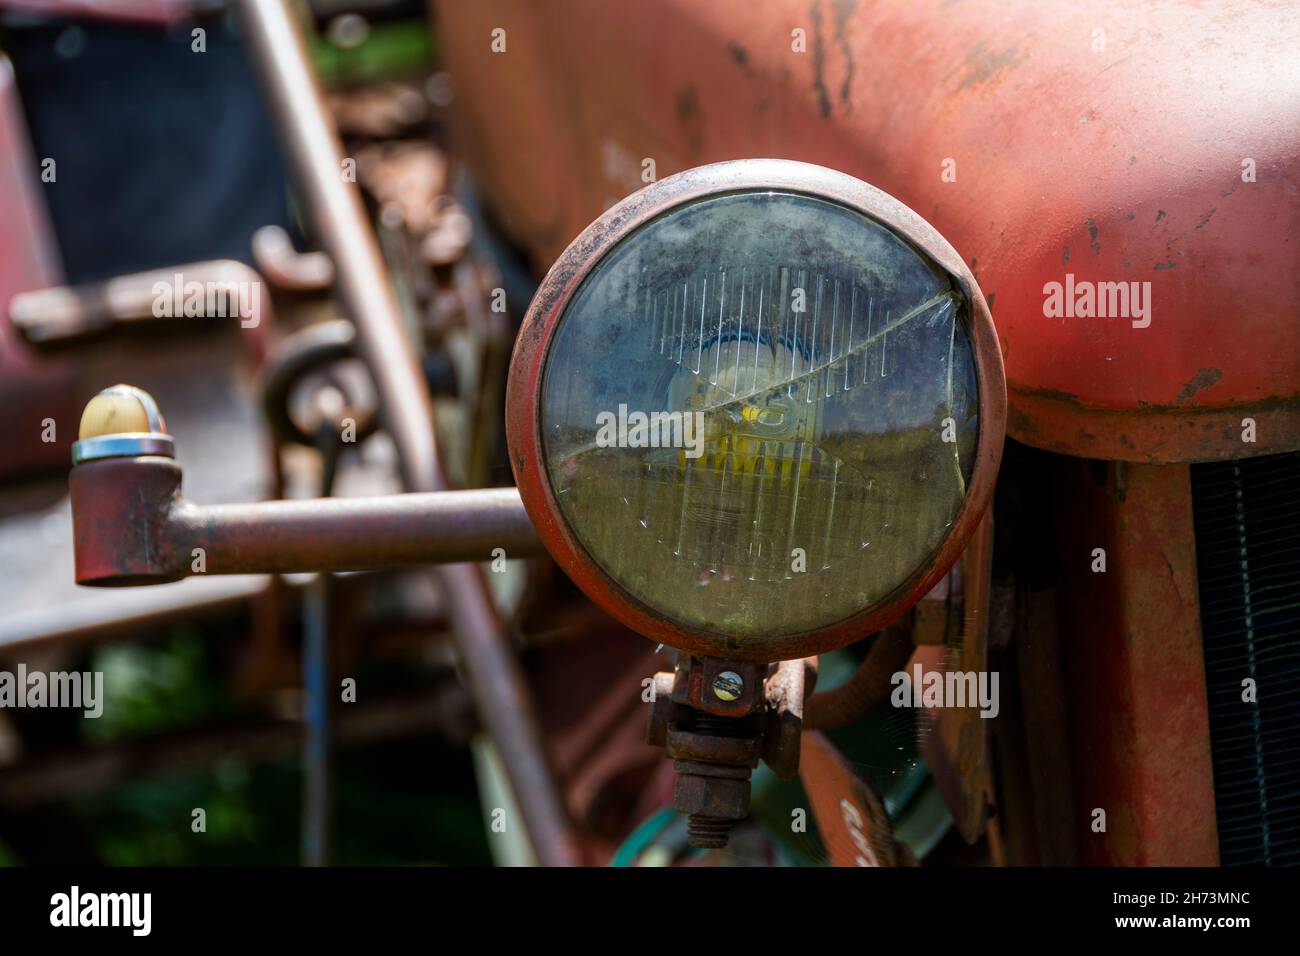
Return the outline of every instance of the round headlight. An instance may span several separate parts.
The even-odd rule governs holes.
[[[932,228],[900,203],[857,179],[819,167],[776,160],[748,160],[701,167],[655,183],[611,209],[574,241],[549,272],[527,314],[513,357],[507,405],[512,463],[525,505],[557,561],[595,601],[646,636],[701,655],[770,661],[815,654],[856,640],[887,624],[931,588],[955,561],[987,506],[1001,451],[1005,422],[1005,389],[1000,355],[986,303],[960,257]]]

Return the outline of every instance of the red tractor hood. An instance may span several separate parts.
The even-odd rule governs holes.
[[[1293,5],[1223,2],[1148,4],[1004,2],[855,3],[851,0],[663,0],[656,2],[441,2],[440,35],[455,83],[464,145],[481,186],[507,228],[545,266],[610,202],[641,186],[650,161],[658,178],[694,165],[739,157],[780,156],[842,169],[892,193],[938,227],[970,264],[993,309],[1008,377],[1011,436],[1036,446],[1093,457],[1159,462],[1234,457],[1300,447],[1300,195],[1300,9]]]

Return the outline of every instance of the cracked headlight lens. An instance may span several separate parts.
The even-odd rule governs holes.
[[[980,406],[967,300],[950,275],[884,224],[826,198],[777,190],[747,190],[708,196],[672,208],[627,234],[596,263],[559,316],[543,366],[537,414],[544,472],[560,516],[579,545],[613,582],[644,608],[690,632],[718,635],[731,650],[747,649],[835,624],[895,597],[927,568],[952,530],[974,468]]]

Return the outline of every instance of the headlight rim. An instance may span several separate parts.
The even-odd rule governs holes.
[[[748,159],[696,167],[651,184],[613,206],[590,225],[565,249],[544,278],[523,320],[509,368],[506,402],[507,441],[511,464],[525,507],[549,553],[584,593],[615,618],[647,638],[698,655],[758,662],[811,656],[853,643],[891,624],[937,584],[959,558],[990,504],[1006,428],[1006,388],[1000,347],[988,306],[973,276],[956,251],[931,225],[897,199],[847,174],[816,165],[779,159]],[[548,353],[562,315],[582,285],[607,254],[631,233],[676,207],[716,195],[767,190],[808,195],[848,207],[890,229],[949,275],[967,299],[970,336],[978,381],[979,428],[974,467],[964,500],[946,539],[925,565],[886,599],[832,625],[733,647],[725,634],[684,627],[645,604],[608,575],[585,550],[559,511],[542,456],[541,394]]]

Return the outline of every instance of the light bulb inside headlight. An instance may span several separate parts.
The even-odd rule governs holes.
[[[822,632],[894,601],[931,568],[963,508],[982,439],[979,369],[971,333],[970,291],[899,232],[853,205],[774,184],[731,189],[674,203],[627,230],[591,267],[552,319],[533,409],[545,490],[567,540],[646,618],[663,620],[718,652],[770,660],[789,655],[789,636]]]

